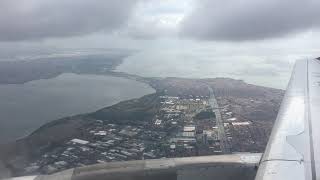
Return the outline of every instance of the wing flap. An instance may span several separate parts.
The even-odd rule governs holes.
[[[320,138],[320,123],[319,119],[320,115],[320,62],[316,59],[312,59],[310,60],[303,60],[297,61],[295,66],[284,98],[275,124],[264,155],[261,161],[256,180],[267,180],[271,179],[276,180],[294,179],[309,180],[318,180],[316,171],[320,168],[318,159],[320,159],[320,142],[315,139]]]

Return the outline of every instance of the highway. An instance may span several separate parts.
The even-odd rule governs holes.
[[[231,153],[230,146],[229,148],[225,132],[224,125],[221,114],[219,106],[216,99],[212,88],[208,85],[209,95],[209,103],[211,107],[213,112],[215,113],[216,119],[216,124],[218,128],[218,137],[220,140],[220,144],[222,153],[225,154]]]

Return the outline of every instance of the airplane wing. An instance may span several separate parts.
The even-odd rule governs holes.
[[[302,180],[316,180],[320,179],[320,114],[320,58],[316,59],[302,60],[296,62],[293,73],[284,98],[275,124],[266,149],[257,173],[256,180],[289,180],[293,179]]]
[[[248,153],[244,154],[239,154],[222,155],[212,156],[203,156],[179,158],[170,158],[147,160],[130,161],[105,163],[71,169],[50,175],[46,175],[12,178],[9,180],[165,180],[210,180],[214,179],[225,180],[230,180],[234,179],[241,180],[247,180],[254,179],[256,172],[256,168],[260,160],[261,154]]]

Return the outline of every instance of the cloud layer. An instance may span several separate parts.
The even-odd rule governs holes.
[[[28,40],[33,39],[41,39],[51,37],[64,37],[88,34],[100,31],[104,31],[109,32],[125,24],[138,0],[75,0],[0,0],[0,41]]]
[[[284,36],[291,33],[295,33],[311,29],[320,25],[320,1],[316,0],[280,0],[226,0],[202,0],[197,2],[197,6],[194,10],[184,21],[182,25],[181,33],[186,36],[190,36],[198,39],[211,40],[225,40],[232,41],[257,40]]]
[[[136,39],[155,39],[161,37],[176,38],[179,33],[182,37],[206,40],[245,41],[275,38],[318,28],[320,24],[320,0],[314,0],[205,0],[0,0],[0,41],[15,41],[77,36],[80,37],[90,34],[104,32],[108,33],[115,32],[114,36]]]

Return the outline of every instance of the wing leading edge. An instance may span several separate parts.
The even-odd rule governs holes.
[[[235,179],[240,180],[249,180],[254,179],[256,172],[256,167],[261,159],[261,154],[247,153],[242,153],[240,154],[234,154],[210,156],[187,157],[183,158],[171,158],[147,160],[117,162],[105,163],[82,167],[75,168],[49,175],[44,175],[24,177],[12,178],[7,180],[107,180],[164,180],[162,179],[171,180],[195,180],[193,179],[206,180],[216,179],[223,180],[231,180]]]
[[[320,138],[320,68],[320,61],[316,59],[315,59],[297,61],[293,72],[275,124],[264,155],[261,161],[257,175],[255,180],[281,180],[297,179],[306,180],[313,180],[320,179],[320,167],[319,163],[320,155],[320,141],[317,139]]]

